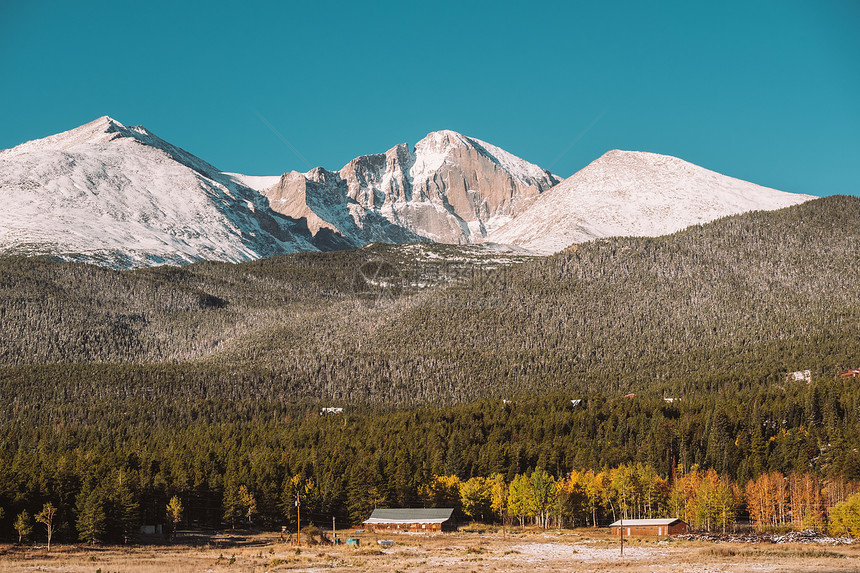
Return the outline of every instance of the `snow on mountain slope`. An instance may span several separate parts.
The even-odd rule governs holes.
[[[161,139],[141,127],[127,127],[107,116],[72,130],[0,151],[0,253],[45,254],[125,268],[206,259],[240,261],[290,252],[361,246],[374,241],[401,243],[427,241],[458,244],[490,243],[512,245],[536,253],[552,253],[575,243],[606,236],[657,236],[728,215],[759,209],[775,209],[809,200],[812,196],[785,193],[727,177],[673,157],[641,152],[610,151],[563,182],[550,172],[483,141],[451,131],[431,132],[413,147],[402,143],[383,153],[357,157],[337,172],[318,168],[271,177],[223,173],[201,159]]]
[[[452,131],[432,132],[415,145],[413,152],[406,143],[397,145],[383,154],[365,155],[354,159],[337,172],[316,168],[306,173],[291,172],[283,175],[277,185],[263,190],[273,209],[291,217],[306,217],[313,232],[326,228],[338,232],[358,246],[374,241],[407,242],[422,240],[457,244],[482,242],[488,233],[508,220],[531,198],[544,192],[560,181],[556,176],[497,147]]]
[[[488,235],[489,242],[516,245],[537,253],[548,254],[559,251],[572,244],[609,236],[658,236],[672,233],[692,225],[708,222],[724,216],[755,210],[773,210],[811,200],[814,196],[788,193],[760,186],[716,173],[674,157],[651,153],[614,150],[607,153],[539,197],[509,222]]]
[[[161,139],[141,127],[127,127],[106,116],[75,129],[0,151],[0,193],[5,207],[0,213],[0,253],[51,254],[70,260],[81,260],[121,268],[202,260],[242,261],[288,252],[317,249],[304,222],[292,220],[270,210],[265,197],[225,175],[209,164]]]
[[[254,176],[235,173],[224,172],[224,175],[230,177],[240,184],[255,190],[260,191],[271,187],[279,183],[280,176]]]

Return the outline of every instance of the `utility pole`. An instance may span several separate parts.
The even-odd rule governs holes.
[[[299,493],[297,490],[295,505],[297,509],[297,544],[299,548],[301,546],[300,529],[300,502]]]
[[[624,540],[623,519],[623,512],[622,514],[619,521],[620,525],[619,527],[620,533],[620,555],[623,559],[623,546]]]

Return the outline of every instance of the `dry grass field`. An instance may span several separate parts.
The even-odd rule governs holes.
[[[805,571],[860,571],[860,544],[834,547],[818,545],[711,543],[696,541],[660,540],[656,538],[636,539],[625,545],[624,558],[620,558],[618,540],[589,530],[503,533],[494,530],[483,532],[466,532],[425,535],[392,534],[383,536],[366,533],[340,532],[340,537],[360,538],[360,547],[322,545],[297,547],[280,541],[275,533],[249,536],[224,535],[207,538],[202,544],[148,545],[115,547],[56,546],[49,554],[44,548],[0,546],[0,573],[42,572],[95,573],[167,573],[360,572],[498,572],[513,571],[544,572],[592,571],[729,572]],[[394,545],[384,548],[376,542],[381,539],[393,540]]]

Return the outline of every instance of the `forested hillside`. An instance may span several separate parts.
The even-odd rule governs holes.
[[[496,255],[451,247],[376,247],[328,254],[299,254],[237,265],[210,263],[122,272],[83,265],[17,258],[0,261],[0,356],[3,376],[21,400],[26,386],[52,380],[45,391],[87,394],[89,385],[103,397],[170,388],[166,396],[203,392],[212,399],[315,399],[384,404],[453,403],[532,390],[647,390],[679,395],[687,391],[780,380],[786,372],[810,369],[818,376],[833,376],[838,364],[849,367],[857,360],[860,286],[854,275],[858,263],[860,199],[832,197],[775,212],[750,213],[657,239],[607,239],[586,244],[559,255],[501,266]],[[375,277],[375,286],[356,283]]]
[[[642,462],[669,480],[675,468],[711,468],[742,485],[765,472],[811,472],[819,479],[859,479],[860,393],[856,380],[836,380],[839,369],[860,366],[860,283],[856,276],[860,238],[860,198],[830,197],[775,212],[745,214],[656,239],[602,239],[542,260],[460,247],[375,245],[355,251],[293,255],[240,264],[203,263],[123,272],[40,259],[0,259],[0,509],[0,536],[11,535],[12,517],[24,509],[33,514],[48,500],[59,506],[71,538],[87,503],[97,503],[118,524],[127,508],[136,523],[163,520],[166,501],[175,494],[185,500],[187,520],[218,525],[241,484],[256,496],[260,521],[272,526],[287,519],[298,483],[311,499],[308,514],[354,519],[377,500],[387,505],[437,503],[427,493],[435,474],[467,478],[501,473],[508,481],[541,467],[560,479],[568,472]],[[345,416],[317,416],[321,406],[345,407]],[[813,383],[789,379],[789,372],[811,369]]]

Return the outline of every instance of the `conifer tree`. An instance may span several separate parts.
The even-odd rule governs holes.
[[[223,517],[231,525],[231,529],[235,529],[236,520],[243,515],[240,506],[240,502],[237,489],[231,484],[226,486],[225,486],[222,499]]]
[[[137,499],[136,492],[132,489],[131,478],[128,472],[120,471],[117,476],[110,504],[113,516],[109,516],[109,523],[121,537],[123,543],[127,543],[140,524],[140,505]]]
[[[77,527],[79,539],[92,545],[103,540],[106,529],[107,518],[105,513],[104,506],[103,492],[96,487],[91,489],[82,491],[78,498],[77,508],[78,510]]]

